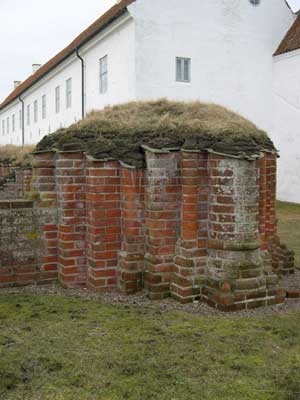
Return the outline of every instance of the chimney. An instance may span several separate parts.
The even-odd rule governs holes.
[[[14,89],[16,89],[21,83],[21,81],[19,81],[15,80],[14,83]]]
[[[41,66],[41,64],[32,64],[32,73],[34,74]]]

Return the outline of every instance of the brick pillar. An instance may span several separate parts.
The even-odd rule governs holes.
[[[27,195],[33,200],[37,200],[38,206],[43,208],[50,207],[56,207],[57,203],[56,189],[55,172],[55,153],[51,151],[41,151],[33,153],[33,161],[32,163],[33,167],[31,189],[30,193]]]
[[[57,201],[55,175],[55,162],[56,154],[51,151],[43,151],[41,152],[35,152],[33,155],[32,170],[30,174],[31,178],[31,183],[30,190],[27,191],[27,197],[35,201],[36,206],[40,209],[41,217],[45,223],[43,227],[44,236],[43,238],[45,242],[46,250],[44,259],[41,264],[41,274],[43,280],[43,275],[47,278],[58,278],[57,249],[58,244],[57,237]]]
[[[157,152],[146,151],[146,158],[147,166],[145,192],[146,224],[145,286],[151,299],[161,299],[170,295],[171,274],[174,267],[174,263],[175,245],[179,236],[181,192],[179,170],[179,153]]]
[[[24,176],[23,169],[22,169],[18,167],[18,168],[15,169],[15,184],[18,192],[21,194],[23,193],[23,186]]]
[[[108,291],[116,288],[117,284],[118,254],[121,248],[120,237],[120,188],[119,163],[114,161],[98,161],[89,157],[87,164],[87,253],[88,275],[88,286],[99,291]]]
[[[31,191],[31,185],[33,173],[32,168],[24,168],[23,170],[23,174],[22,191],[24,195],[25,195]]]
[[[265,153],[265,161],[266,183],[266,224],[265,226],[267,239],[272,238],[277,234],[276,217],[276,183],[277,161],[277,155],[272,153]]]
[[[121,290],[128,294],[137,292],[142,289],[143,285],[144,260],[145,248],[145,235],[144,194],[144,179],[145,171],[129,167],[122,165],[120,169],[121,220],[121,237],[122,249],[119,255],[119,274]]]
[[[6,178],[9,176],[10,172],[10,166],[8,165],[3,165],[2,168],[3,173],[3,177]]]
[[[266,265],[268,263],[268,270],[272,270],[277,273],[285,275],[294,273],[294,252],[289,250],[286,245],[281,243],[280,239],[277,234],[276,207],[276,183],[277,161],[277,154],[271,153],[264,153],[264,157],[260,161],[261,174],[260,183],[260,211],[262,215],[261,219],[263,223],[261,224],[260,229],[262,244],[262,248],[265,252]]]
[[[182,194],[181,217],[181,235],[176,246],[176,255],[174,261],[174,271],[172,275],[172,279],[171,292],[172,296],[182,302],[188,302],[200,298],[202,288],[205,278],[207,254],[207,212],[208,190],[207,159],[207,153],[193,152],[187,152],[183,151],[181,158],[181,180]]]
[[[58,251],[59,277],[62,284],[67,287],[86,286],[86,257],[85,240],[86,226],[85,193],[86,189],[85,180],[85,164],[84,153],[77,151],[71,151],[69,152],[59,152],[57,156],[56,167],[56,179],[58,199],[58,216],[59,220],[58,227]]]
[[[225,311],[254,307],[282,302],[283,298],[280,292],[275,287],[271,288],[271,282],[267,284],[260,247],[258,207],[259,208],[259,178],[258,163],[251,161],[225,158],[211,153],[209,157],[210,171],[210,182],[209,239],[208,245],[209,249],[207,291],[207,302]],[[274,281],[273,286],[278,282]]]
[[[268,251],[268,238],[266,233],[267,203],[267,185],[266,162],[266,157],[263,157],[258,161],[259,165],[259,184],[260,188],[259,207],[259,229],[261,240],[261,251]]]

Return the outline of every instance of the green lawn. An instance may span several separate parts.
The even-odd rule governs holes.
[[[25,294],[13,295],[0,293],[0,400],[195,400],[300,400],[300,310],[281,315],[237,317],[230,315],[223,317],[203,317],[176,311],[161,311],[142,305],[110,305],[95,301],[71,298]],[[300,264],[300,206],[279,202],[277,211],[279,220],[278,230],[283,242],[296,251],[298,267]]]
[[[50,400],[121,400],[125,399],[140,400],[156,399],[161,400],[251,400],[293,400],[300,399],[300,312],[274,316],[256,317],[202,317],[176,311],[163,312],[140,305],[108,305],[100,302],[72,298],[26,295],[0,295],[0,400]]]
[[[300,269],[300,204],[287,203],[283,202],[277,202],[278,231],[280,237],[283,243],[287,244],[289,248],[295,251],[295,257],[296,267]]]

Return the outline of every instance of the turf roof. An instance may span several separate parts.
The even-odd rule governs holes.
[[[133,102],[106,108],[100,111],[91,112],[85,119],[65,129],[61,129],[52,134],[45,136],[37,146],[37,150],[83,150],[98,159],[110,158],[122,161],[139,168],[145,167],[145,159],[143,146],[159,149],[211,150],[237,156],[250,156],[264,150],[275,150],[274,145],[266,133],[258,128],[251,122],[237,114],[217,105],[197,102],[174,102],[163,99],[158,101],[140,102]]]

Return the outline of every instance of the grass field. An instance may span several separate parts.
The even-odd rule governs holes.
[[[177,311],[164,311],[145,305],[110,305],[95,301],[72,298],[26,294],[4,294],[0,294],[0,400],[200,400],[300,400],[300,311],[291,311],[285,314],[217,317],[199,316]],[[283,241],[296,251],[298,266],[300,258],[300,205],[278,203],[279,233]]]
[[[300,311],[284,315],[259,317],[202,317],[176,311],[161,312],[138,305],[106,305],[96,301],[60,297],[21,295],[0,295],[0,400],[75,400],[121,400],[125,399],[138,400],[221,400],[297,400],[300,396]]]
[[[287,244],[289,248],[295,251],[295,257],[296,267],[300,269],[300,204],[287,203],[281,202],[277,202],[278,231],[280,237],[283,243]]]

